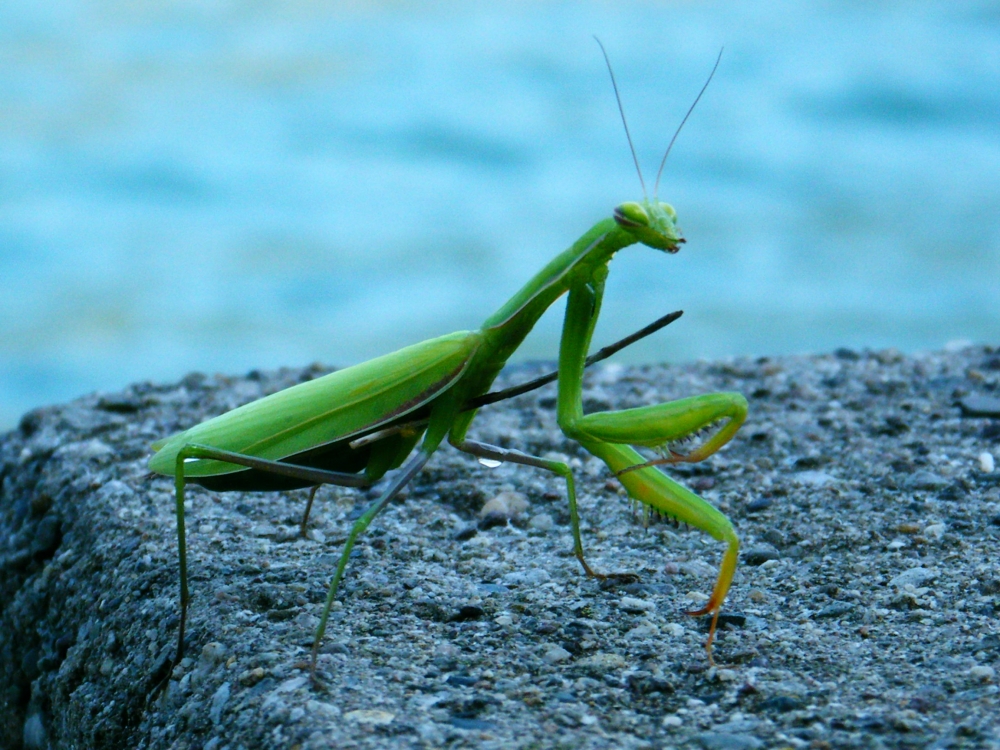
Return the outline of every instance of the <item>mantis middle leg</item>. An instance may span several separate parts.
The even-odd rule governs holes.
[[[564,462],[540,458],[518,451],[471,440],[453,440],[452,445],[462,451],[481,458],[532,466],[544,469],[563,477],[566,483],[572,535],[574,542],[574,553],[588,576],[600,579],[614,579],[622,581],[634,581],[638,577],[633,573],[617,573],[605,574],[594,571],[585,560],[582,543],[574,477],[571,468]]]

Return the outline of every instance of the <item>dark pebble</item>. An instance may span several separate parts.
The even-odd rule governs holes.
[[[764,747],[764,742],[748,734],[743,734],[716,732],[705,732],[694,736],[695,742],[705,750],[757,750]]]
[[[479,530],[486,530],[500,526],[506,526],[510,518],[509,512],[500,511],[490,511],[479,520],[478,525]]]
[[[485,731],[492,730],[495,725],[491,722],[482,720],[459,717],[451,717],[449,723],[454,727],[460,729],[476,731]]]
[[[928,471],[922,470],[909,476],[903,481],[903,485],[908,489],[913,490],[940,490],[948,486],[949,481],[940,475]]]
[[[483,595],[491,595],[504,594],[509,592],[509,589],[505,586],[501,584],[487,583],[482,583],[477,586],[478,592]]]
[[[759,545],[752,547],[743,553],[743,562],[748,565],[753,566],[758,566],[770,560],[775,560],[780,558],[780,554],[776,548],[768,544],[766,545]]]
[[[836,602],[824,607],[813,615],[813,619],[822,619],[839,617],[848,613],[855,609],[855,605],[845,602]]]
[[[850,361],[856,361],[860,359],[860,355],[856,352],[848,348],[841,347],[834,351],[834,355],[839,359]]]
[[[796,470],[816,469],[833,461],[829,456],[820,455],[818,456],[805,456],[797,458],[794,462],[793,467]]]
[[[466,675],[450,675],[446,678],[445,682],[449,685],[460,687],[472,687],[478,682],[477,678]]]
[[[142,404],[138,399],[133,396],[121,395],[115,396],[106,396],[99,399],[96,408],[103,411],[121,414],[133,414],[137,412],[142,408]]]
[[[647,672],[640,671],[629,675],[626,681],[629,688],[632,692],[641,695],[648,695],[654,693],[669,694],[674,692],[675,688],[669,681],[661,677],[657,677]]]
[[[799,700],[790,696],[782,695],[777,695],[766,699],[760,703],[761,710],[780,713],[785,713],[803,708],[804,704]]]
[[[466,605],[461,607],[459,611],[452,616],[449,620],[451,622],[461,622],[478,619],[484,616],[485,612],[482,607],[475,605]]]
[[[31,543],[31,552],[35,557],[51,558],[60,545],[62,537],[61,526],[61,521],[57,516],[49,515],[40,520]]]
[[[772,528],[764,532],[761,537],[763,541],[779,549],[785,545],[785,536],[777,529]]]
[[[978,394],[971,394],[960,399],[959,404],[964,417],[989,417],[1000,418],[1000,398]]]
[[[476,536],[479,530],[476,524],[471,524],[464,527],[454,534],[454,540],[459,541],[466,541]]]
[[[768,497],[761,496],[755,498],[745,505],[745,511],[748,513],[753,513],[762,511],[768,508],[773,504],[773,500]]]
[[[895,415],[891,415],[885,418],[883,424],[873,429],[874,435],[882,435],[892,437],[900,436],[910,430],[910,426],[901,418]]]
[[[743,628],[746,624],[746,616],[739,613],[720,613],[717,622],[717,628],[721,630],[728,629]],[[712,620],[712,616],[705,616],[702,621],[702,629],[706,632],[710,631]]]

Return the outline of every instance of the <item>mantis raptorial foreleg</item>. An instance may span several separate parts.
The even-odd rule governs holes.
[[[703,530],[727,546],[716,584],[706,606],[690,615],[712,614],[713,618],[706,646],[709,658],[720,608],[733,578],[737,562],[739,542],[731,523],[720,511],[646,462],[630,445],[661,446],[724,419],[728,420],[726,426],[700,447],[685,456],[684,460],[700,460],[712,454],[728,441],[745,419],[747,411],[746,399],[738,393],[717,393],[649,407],[584,415],[582,405],[583,365],[602,299],[606,270],[596,272],[590,282],[574,286],[569,292],[560,352],[558,419],[563,432],[605,463],[616,474],[631,497],[663,514]]]

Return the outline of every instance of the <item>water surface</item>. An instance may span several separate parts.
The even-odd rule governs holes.
[[[594,35],[604,40],[615,66],[640,159],[650,181],[663,149],[724,44],[721,68],[672,153],[659,193],[676,206],[688,244],[673,258],[642,247],[626,249],[614,262],[598,338],[607,342],[675,308],[687,311],[680,323],[628,352],[625,361],[669,361],[747,353],[761,355],[852,347],[932,349],[959,338],[1000,344],[1000,14],[995,3],[906,2],[388,3],[221,3],[12,0],[0,9],[0,428],[29,408],[141,380],[170,381],[193,369],[228,372],[321,361],[343,366],[451,330],[474,327],[547,261],[621,201],[642,197]],[[521,351],[522,358],[554,358],[562,310],[554,309]]]

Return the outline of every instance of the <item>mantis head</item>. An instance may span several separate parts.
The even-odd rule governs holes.
[[[614,218],[618,225],[627,231],[638,241],[650,247],[663,250],[671,254],[677,252],[684,240],[677,225],[676,211],[671,205],[655,200],[645,200],[641,203],[633,202],[625,202],[614,209]]]

